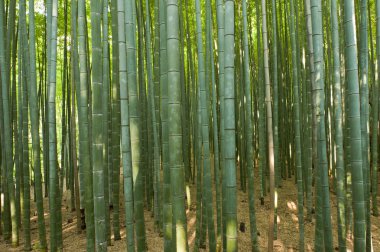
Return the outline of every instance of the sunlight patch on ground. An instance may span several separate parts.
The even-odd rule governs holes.
[[[122,229],[120,233],[122,239],[126,238],[126,230],[124,229]]]
[[[308,243],[307,246],[307,251],[313,251],[313,246],[312,245]]]
[[[298,218],[297,215],[296,215],[292,213],[291,216],[293,221],[298,222]]]
[[[29,219],[31,220],[29,221],[36,221],[38,219],[38,215],[37,214]],[[44,213],[44,217],[47,217],[49,214],[50,213]]]
[[[297,205],[292,201],[288,201],[287,204],[288,208],[293,211],[296,211],[297,209]]]
[[[63,228],[63,233],[66,233],[72,231],[74,229],[76,229],[76,225],[71,225],[65,228]]]

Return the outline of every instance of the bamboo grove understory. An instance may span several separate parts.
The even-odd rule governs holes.
[[[70,211],[75,211],[77,233],[85,232],[87,251],[106,251],[114,241],[122,239],[121,233],[125,227],[125,250],[130,251],[156,251],[147,244],[147,232],[155,232],[162,236],[164,251],[185,251],[206,249],[210,251],[239,251],[238,191],[243,191],[249,206],[250,249],[274,251],[274,241],[280,237],[278,204],[284,199],[277,195],[285,180],[293,180],[296,193],[298,251],[305,251],[305,225],[315,223],[313,251],[347,251],[374,251],[371,230],[371,216],[378,217],[378,166],[380,46],[380,0],[155,0],[0,0],[0,150],[1,220],[0,231],[4,241],[15,247],[22,245],[24,250],[64,251],[62,205],[64,195],[69,195]],[[263,207],[267,202],[267,241],[264,247],[259,244],[261,238],[257,226],[256,207]],[[187,211],[196,211],[194,245],[189,244]],[[31,205],[36,207],[38,238],[31,235]],[[154,230],[147,230],[144,211],[149,213],[154,221]],[[332,221],[332,213],[336,212],[337,222]],[[333,234],[338,237],[334,245]]]

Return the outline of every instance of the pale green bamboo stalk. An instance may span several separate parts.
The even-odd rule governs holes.
[[[125,3],[125,17],[124,15],[126,42],[127,62],[127,75],[128,91],[129,113],[130,132],[131,142],[132,170],[134,189],[134,199],[133,197],[134,209],[135,227],[137,246],[137,251],[145,251],[146,242],[145,233],[145,227],[143,211],[144,206],[143,197],[143,171],[141,151],[142,151],[141,119],[140,112],[140,104],[138,98],[137,79],[136,72],[137,68],[136,61],[136,37],[135,26],[136,26],[135,19],[135,5],[133,0],[127,0]]]
[[[332,250],[332,238],[331,227],[330,208],[329,189],[328,180],[328,168],[326,146],[325,117],[325,100],[324,83],[325,73],[323,63],[323,42],[322,29],[321,0],[312,0],[311,3],[312,23],[314,55],[315,73],[314,77],[315,79],[315,89],[317,105],[318,139],[318,160],[317,173],[319,177],[319,182],[320,189],[317,193],[319,192],[322,198],[321,204],[323,219],[323,224],[324,246],[325,250]]]
[[[351,149],[350,156],[352,179],[352,197],[354,224],[354,251],[365,251],[366,247],[366,218],[365,209],[366,205],[365,198],[365,186],[363,178],[362,154],[363,156],[361,141],[360,120],[361,116],[360,111],[360,103],[359,84],[356,34],[356,24],[354,11],[355,7],[353,0],[344,0],[344,7],[345,55],[345,63],[346,89],[347,95],[346,99],[349,99],[348,108],[348,119]]]
[[[92,77],[92,103],[91,101],[92,111],[92,162],[93,170],[92,174],[94,187],[93,186],[94,209],[95,237],[95,247],[97,252],[107,251],[107,236],[105,210],[106,205],[105,196],[105,191],[104,156],[103,158],[104,150],[103,114],[102,96],[103,92],[102,75],[102,61],[100,60],[102,56],[101,41],[101,0],[91,1],[91,24],[92,46],[92,69],[91,73]]]
[[[59,222],[59,217],[61,210],[58,206],[60,206],[60,202],[59,189],[58,185],[59,181],[57,162],[57,145],[56,122],[56,81],[57,47],[57,29],[58,9],[57,0],[52,0],[52,4],[51,15],[51,23],[50,52],[49,58],[50,64],[48,93],[48,112],[49,134],[49,210],[51,214],[50,219],[50,249],[53,251],[61,250],[59,242],[61,235],[59,225],[62,225]]]
[[[238,250],[237,233],[237,205],[236,182],[236,173],[235,134],[236,130],[235,123],[235,80],[234,76],[235,72],[234,54],[234,45],[235,33],[234,24],[235,20],[234,11],[234,0],[225,0],[225,17],[224,22],[225,26],[224,39],[225,51],[224,56],[225,70],[224,107],[225,112],[224,123],[225,146],[224,152],[225,172],[223,173],[225,198],[225,214],[226,250],[232,252]]]
[[[135,251],[134,217],[133,198],[133,189],[132,166],[130,139],[129,109],[128,100],[127,71],[126,47],[125,24],[125,10],[124,1],[120,0],[117,1],[118,25],[118,40],[119,62],[120,99],[121,113],[121,142],[122,160],[123,170],[124,192],[125,215],[125,219],[127,234],[127,245],[128,251]]]
[[[218,74],[219,86],[219,101],[220,119],[219,123],[220,145],[220,155],[221,183],[222,190],[221,197],[221,207],[220,211],[222,212],[221,217],[221,230],[217,234],[218,244],[223,242],[223,247],[224,249],[226,244],[225,239],[225,220],[224,216],[225,212],[224,205],[225,207],[225,185],[224,187],[225,180],[224,176],[225,172],[224,151],[224,140],[225,136],[224,125],[225,110],[224,101],[224,64],[224,18],[224,0],[217,0],[216,3],[217,12],[216,10],[217,24],[217,31],[218,40],[217,38],[218,46],[218,58],[219,70]]]
[[[180,53],[179,30],[179,11],[178,0],[167,0],[166,9],[166,23],[169,28],[166,35],[167,41],[166,40],[167,46],[170,50],[167,51],[168,75],[168,89],[170,90],[170,94],[168,98],[168,110],[170,111],[168,121],[169,158],[170,177],[172,192],[173,214],[173,218],[175,226],[175,243],[172,244],[172,248],[178,251],[188,251],[187,236],[187,223],[185,209],[185,190],[184,185],[185,185],[183,157],[182,140],[181,109],[181,100],[180,65]]]

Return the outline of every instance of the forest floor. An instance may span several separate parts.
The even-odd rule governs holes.
[[[298,251],[298,241],[299,237],[298,232],[297,203],[297,187],[294,182],[294,178],[282,181],[282,187],[278,191],[278,236],[274,243],[275,251]],[[86,251],[86,241],[85,230],[78,234],[76,230],[76,213],[70,211],[70,193],[66,192],[63,197],[62,206],[63,240],[64,251]],[[238,225],[243,222],[246,228],[244,233],[238,230],[238,241],[239,251],[251,251],[248,198],[248,194],[238,189]],[[268,212],[270,208],[269,195],[265,197],[264,205],[261,205],[257,196],[258,190],[258,180],[255,185],[255,203],[257,230],[259,234],[258,238],[260,250],[265,251],[267,246],[268,228]],[[158,233],[154,231],[154,223],[151,212],[145,210],[145,221],[148,251],[163,251],[163,238]],[[191,195],[192,201],[190,210],[186,210],[187,216],[188,239],[189,243],[190,251],[193,251],[195,241],[196,213],[195,185],[191,185]],[[121,207],[121,233],[122,239],[118,241],[112,240],[112,245],[108,247],[109,251],[125,251],[126,247],[126,237],[124,221],[124,211]],[[314,241],[315,219],[311,222],[305,222],[305,247],[306,251],[314,251]],[[373,251],[380,251],[380,218],[372,217],[372,231]],[[32,246],[35,251],[38,246],[38,235],[37,220],[35,204],[32,201],[31,208],[32,212],[31,225]],[[335,194],[331,192],[331,206],[333,233],[333,244],[336,251],[338,246],[337,236],[336,199]],[[0,242],[0,252],[17,251],[23,251],[23,234],[20,230],[20,246],[16,248],[11,248],[10,245],[5,243],[2,236]],[[48,199],[44,198],[45,216],[45,222],[47,229],[47,237],[49,240],[49,224]],[[352,249],[352,241],[347,239],[347,247]],[[206,240],[206,252],[208,247]],[[214,214],[214,220],[217,218]]]

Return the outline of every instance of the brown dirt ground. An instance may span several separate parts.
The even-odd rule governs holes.
[[[283,181],[282,186],[279,190],[278,215],[278,238],[274,243],[275,251],[298,251],[298,228],[296,200],[297,196],[296,186],[293,178]],[[69,210],[69,192],[64,194],[62,207],[63,221],[63,237],[64,251],[85,251],[86,245],[85,232],[77,233],[76,228],[76,213]],[[245,223],[246,228],[245,233],[238,231],[238,241],[239,251],[250,251],[250,241],[248,199],[248,194],[238,190],[238,224]],[[259,239],[260,250],[266,251],[268,223],[268,213],[270,206],[269,197],[265,196],[265,205],[260,205],[260,201],[256,198],[255,202],[257,229],[260,234]],[[160,237],[158,233],[154,231],[154,223],[150,212],[145,210],[145,218],[147,241],[149,251],[163,251],[163,237]],[[191,210],[187,210],[188,228],[188,238],[190,250],[193,250],[195,238],[195,228],[196,224],[195,219],[196,210],[195,199],[195,187],[191,184]],[[305,222],[305,247],[306,251],[313,251],[314,245],[314,238],[315,220],[312,222]],[[372,227],[373,251],[380,251],[380,218],[372,217]],[[332,218],[333,232],[333,246],[337,248],[336,199],[335,195],[331,193]],[[121,232],[122,239],[118,241],[113,241],[108,251],[125,251],[126,247],[126,237],[124,224],[122,225]],[[31,216],[31,225],[32,245],[35,251],[38,246],[37,216]],[[0,252],[15,251],[22,251],[23,245],[23,235],[21,230],[20,235],[20,246],[16,248],[11,248],[10,245],[5,243],[2,236],[0,242]],[[45,212],[45,221],[49,238],[49,213]],[[44,201],[45,211],[49,210],[47,197]],[[348,248],[352,248],[352,241],[348,239],[347,244]],[[124,219],[123,209],[121,209],[121,224]],[[35,213],[35,204],[32,202],[32,213]],[[74,221],[68,223],[69,218]],[[256,193],[259,191],[256,185]]]

